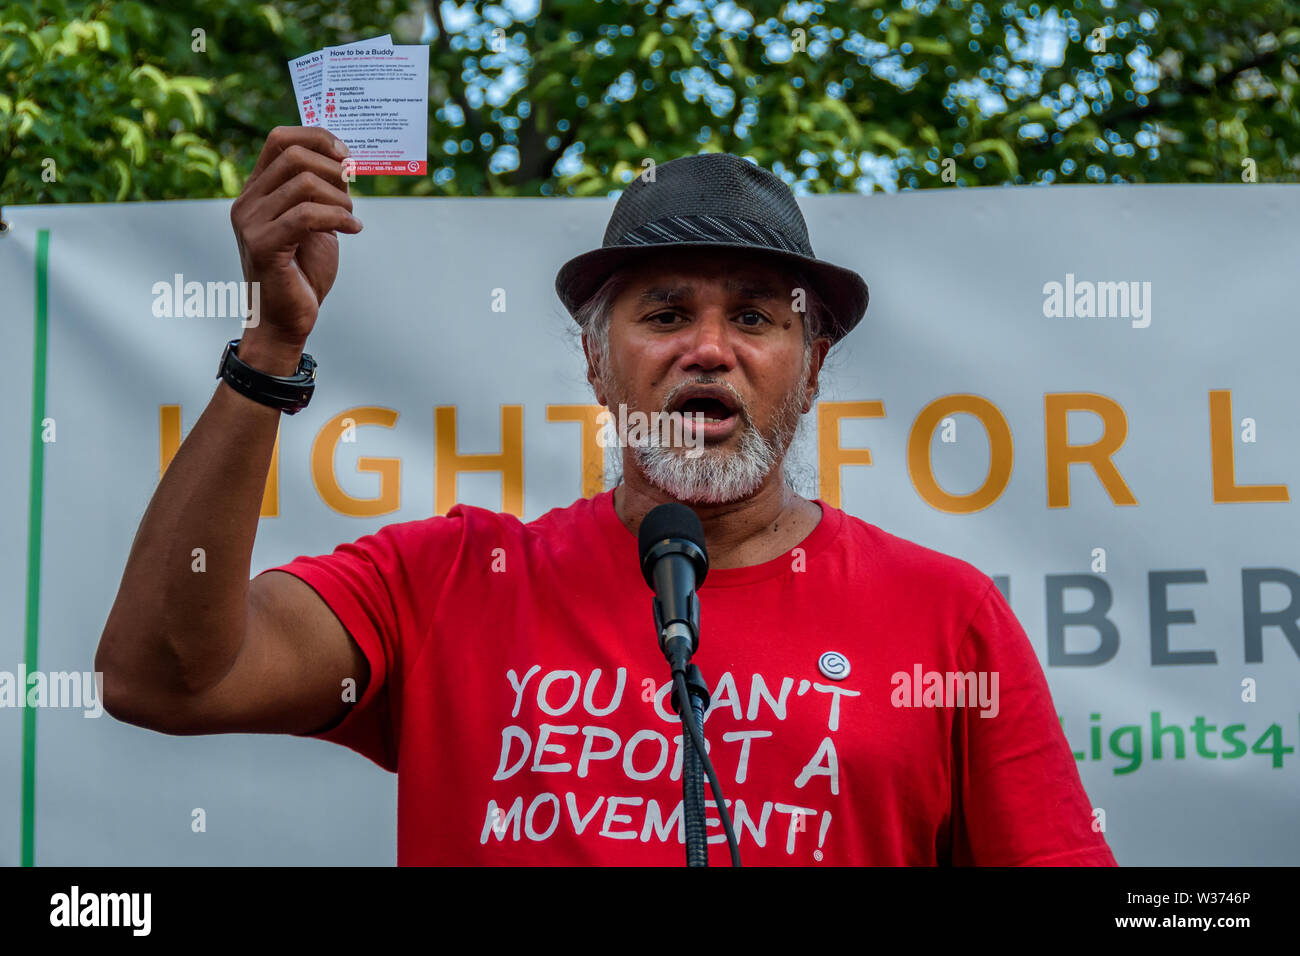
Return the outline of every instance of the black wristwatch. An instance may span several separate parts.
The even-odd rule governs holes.
[[[216,377],[224,380],[231,388],[254,401],[293,415],[308,405],[314,390],[316,363],[309,354],[303,352],[295,375],[288,377],[270,375],[254,369],[237,357],[239,339],[233,339],[226,344]]]

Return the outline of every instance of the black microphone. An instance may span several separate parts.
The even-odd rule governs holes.
[[[681,716],[684,740],[689,738],[691,746],[683,752],[683,819],[685,827],[685,845],[688,867],[708,866],[704,788],[703,778],[707,775],[726,835],[733,866],[740,866],[738,844],[731,819],[715,771],[709,759],[703,731],[704,714],[710,704],[708,689],[699,668],[689,660],[699,646],[700,606],[696,590],[706,578],[708,562],[702,523],[692,509],[675,502],[657,506],[644,517],[637,534],[643,578],[654,592],[653,613],[660,646],[672,669],[674,710]]]
[[[679,503],[673,502],[657,506],[648,513],[640,525],[638,536],[641,567],[645,580],[655,593],[653,604],[654,618],[660,645],[674,672],[684,671],[699,642],[700,612],[696,590],[704,581],[709,568],[702,524],[693,510]]]

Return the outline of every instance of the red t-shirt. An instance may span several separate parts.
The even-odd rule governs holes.
[[[704,724],[708,745],[746,865],[980,864],[1115,865],[1099,833],[1037,658],[1022,628],[990,578],[962,560],[913,544],[819,501],[824,517],[797,549],[758,566],[710,571],[699,593],[702,621],[698,663],[714,697]],[[523,523],[514,517],[460,504],[444,517],[394,524],[320,557],[300,557],[281,568],[308,583],[333,610],[368,658],[372,679],[344,721],[318,736],[350,747],[398,775],[398,864],[683,864],[681,725],[667,701],[669,669],[654,636],[650,591],[638,568],[638,542],[614,512],[612,491]],[[711,864],[728,865],[726,840],[706,783]],[[832,680],[818,665],[828,651],[847,660],[848,674]]]

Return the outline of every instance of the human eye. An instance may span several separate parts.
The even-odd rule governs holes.
[[[742,326],[746,328],[756,329],[761,327],[766,324],[771,324],[771,320],[762,312],[754,310],[748,310],[739,314],[738,317],[741,321]],[[753,317],[758,320],[754,322],[745,321]]]

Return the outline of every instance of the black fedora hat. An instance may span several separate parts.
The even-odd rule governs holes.
[[[675,159],[652,168],[653,180],[647,182],[650,172],[638,174],[621,194],[610,217],[601,247],[572,258],[561,267],[555,279],[556,293],[572,316],[616,270],[639,261],[648,250],[687,247],[734,247],[768,253],[803,268],[829,311],[823,333],[838,343],[864,316],[869,298],[867,283],[857,273],[814,257],[805,222],[791,189],[774,174],[741,157],[725,153],[704,153]]]

